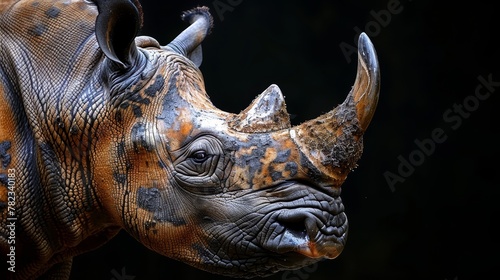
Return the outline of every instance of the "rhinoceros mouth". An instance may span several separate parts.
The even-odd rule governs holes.
[[[310,258],[334,258],[338,256],[342,250],[345,243],[347,232],[346,214],[342,213],[335,215],[327,214],[317,209],[298,209],[284,211],[279,214],[273,227],[275,227],[274,232],[275,237],[266,243],[270,250],[281,254],[291,252],[295,252]]]
[[[207,219],[211,224],[206,233],[211,236],[216,236],[208,246],[200,246],[196,247],[202,257],[205,269],[215,271],[224,275],[242,277],[266,276],[281,270],[293,270],[309,265],[323,259],[331,259],[337,257],[341,252],[345,244],[347,236],[347,220],[341,198],[339,189],[327,189],[305,182],[289,181],[255,191],[250,191],[245,195],[233,199],[227,206],[235,211],[234,205],[242,206],[238,210],[238,217],[232,217],[230,223],[222,222],[214,222],[214,218]],[[249,212],[248,201],[254,201]]]
[[[274,211],[269,218],[264,230],[266,238],[262,242],[263,248],[281,255],[298,253],[308,258],[318,259],[319,258],[327,258],[332,259],[337,257],[341,252],[346,242],[348,227],[347,219],[341,199],[339,195],[331,196],[325,193],[313,190],[303,196],[286,203],[281,202],[281,208]],[[296,188],[297,183],[287,183],[287,189],[291,188],[290,184],[294,184]],[[301,188],[303,193],[304,188]]]

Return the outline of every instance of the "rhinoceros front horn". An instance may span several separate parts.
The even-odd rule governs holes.
[[[353,89],[353,97],[356,104],[356,110],[359,123],[362,130],[365,131],[371,121],[377,105],[380,87],[380,72],[376,52],[370,40],[366,34],[363,32],[360,36],[358,44],[358,70],[357,75]]]
[[[351,91],[344,102],[331,111],[315,119],[303,123],[291,129],[290,134],[302,151],[306,155],[313,165],[319,167],[324,172],[341,181],[345,179],[349,171],[356,167],[356,163],[362,152],[362,136],[371,121],[377,105],[380,86],[380,72],[376,52],[370,40],[366,34],[362,33],[359,38],[358,45],[358,67],[356,79]]]

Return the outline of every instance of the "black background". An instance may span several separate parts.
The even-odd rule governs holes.
[[[482,100],[475,96],[477,87],[482,85],[478,77],[500,82],[500,50],[494,42],[499,33],[498,12],[493,6],[478,2],[406,0],[362,1],[264,1],[236,0],[162,1],[142,0],[145,21],[141,33],[156,37],[164,46],[187,26],[179,18],[180,12],[199,5],[206,5],[212,10],[215,25],[212,33],[203,43],[204,60],[201,69],[204,75],[207,90],[214,104],[225,111],[237,113],[246,107],[254,97],[273,83],[279,86],[286,98],[288,110],[296,124],[328,111],[343,100],[353,84],[356,73],[356,55],[346,55],[339,45],[354,47],[359,31],[365,31],[370,37],[378,53],[382,77],[380,97],[377,110],[365,137],[365,150],[358,166],[343,185],[343,198],[350,224],[348,241],[344,251],[339,257],[299,271],[277,274],[266,279],[296,280],[319,279],[485,279],[487,274],[498,277],[499,230],[495,227],[499,215],[497,173],[499,156],[496,115],[499,102],[500,83],[481,88]],[[124,273],[132,279],[229,279],[197,270],[152,252],[122,232],[113,241],[96,251],[75,258],[72,279],[116,279]],[[384,174],[401,175],[401,181],[389,183]],[[403,161],[413,161],[412,169],[398,170]],[[426,153],[416,144],[420,142],[433,143],[434,149],[428,144]],[[445,134],[437,142],[431,140],[436,130]],[[463,106],[465,114],[461,115],[453,111],[458,106]],[[217,14],[216,8],[226,9]]]

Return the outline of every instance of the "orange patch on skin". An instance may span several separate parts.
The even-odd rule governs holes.
[[[7,188],[1,187],[0,190],[0,202],[5,203],[7,203],[8,200],[7,191],[8,193]],[[1,214],[0,217],[2,217]]]
[[[7,169],[11,169],[15,170],[16,162],[15,152],[18,148],[16,141],[15,132],[16,134],[15,118],[9,102],[5,97],[5,92],[4,88],[2,84],[0,84],[0,142],[5,141],[10,141],[10,148],[7,152],[11,155],[11,161],[9,165],[6,169],[0,168],[0,173],[3,173],[4,175],[8,175],[8,171]],[[7,203],[8,200],[7,191],[8,193],[7,186],[0,185],[0,202]]]
[[[189,122],[185,122],[181,124],[180,130],[181,136],[183,136],[185,138],[192,132],[193,128],[193,124]]]
[[[194,130],[194,126],[193,126],[189,109],[181,108],[177,108],[178,116],[175,123],[170,127],[165,127],[162,122],[158,122],[157,127],[159,124],[159,132],[165,135],[165,139],[169,142],[170,150],[176,150],[180,148],[186,139]]]
[[[264,165],[268,165],[273,162],[276,158],[277,154],[277,152],[275,148],[274,148],[271,147],[266,149],[264,157],[261,159],[261,163]]]
[[[297,148],[295,144],[291,139],[287,138],[286,139],[283,144],[283,146],[287,149],[293,149]]]
[[[2,84],[0,84],[0,141],[5,141],[7,140],[13,142],[10,144],[14,145],[14,134],[16,130],[15,122],[15,118],[13,114],[12,108],[10,107],[10,103],[5,97],[5,92],[4,88]]]

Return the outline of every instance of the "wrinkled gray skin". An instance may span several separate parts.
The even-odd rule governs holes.
[[[348,223],[340,196],[341,186],[361,155],[363,136],[372,118],[377,103],[380,79],[377,58],[371,42],[365,34],[360,35],[358,72],[353,88],[343,103],[324,115],[296,126],[291,126],[282,94],[276,85],[272,85],[256,98],[248,108],[238,114],[223,112],[210,103],[199,67],[201,60],[201,43],[211,28],[211,19],[208,9],[202,7],[185,12],[182,18],[191,25],[164,47],[151,37],[136,37],[142,18],[140,3],[127,0],[64,1],[60,0],[20,0],[0,4],[0,254],[5,266],[7,254],[15,250],[15,273],[1,269],[1,279],[34,279],[42,275],[54,279],[68,279],[72,258],[102,245],[123,229],[151,250],[210,272],[238,277],[264,276],[283,270],[300,268],[326,258],[333,259],[341,253],[346,241]],[[11,242],[7,219],[16,217],[15,244]],[[10,203],[15,192],[15,205]],[[11,186],[15,177],[15,190]]]

